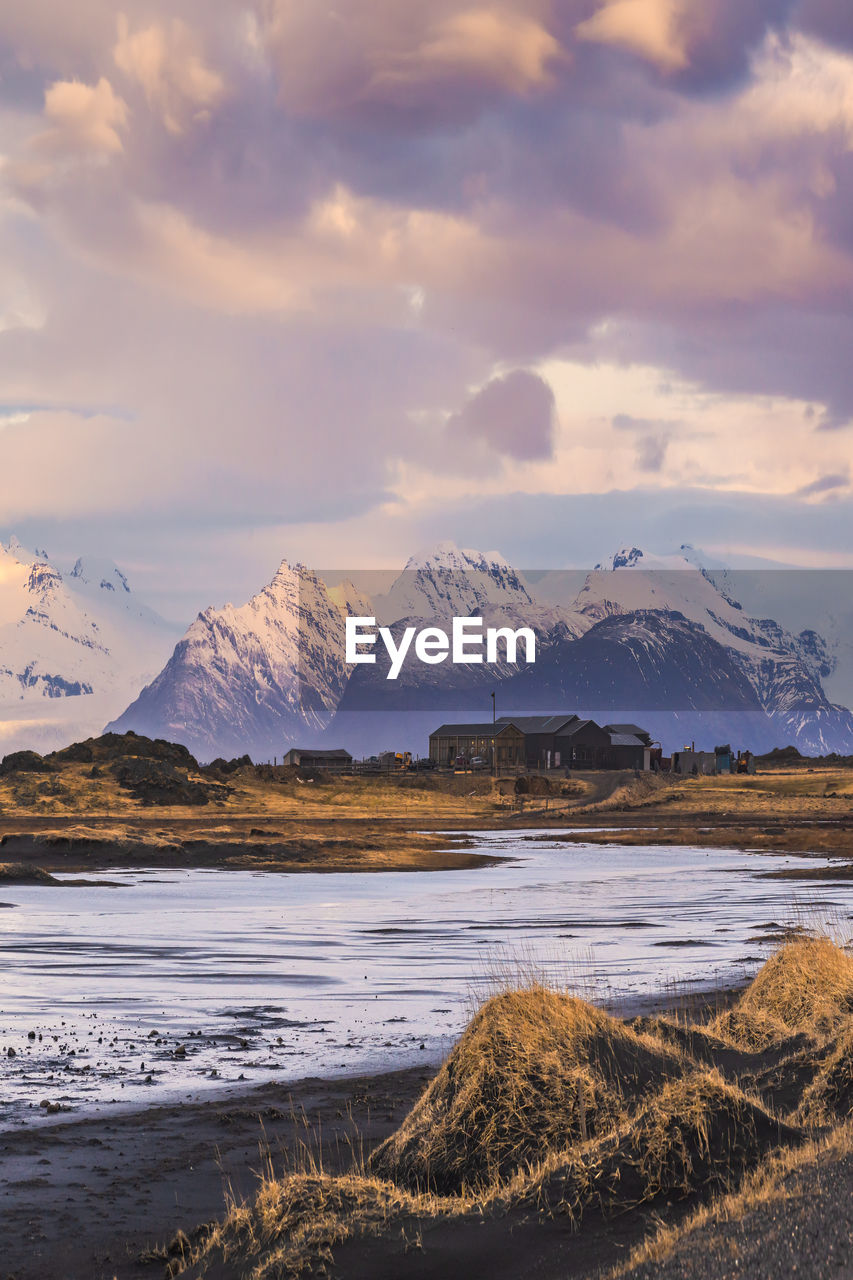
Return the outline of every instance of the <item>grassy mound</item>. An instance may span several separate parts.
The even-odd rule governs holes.
[[[338,1177],[316,1171],[292,1174],[280,1179],[265,1179],[256,1197],[247,1204],[233,1206],[222,1224],[214,1229],[196,1249],[171,1246],[163,1255],[173,1254],[174,1260],[166,1273],[175,1276],[187,1273],[195,1279],[220,1273],[223,1266],[229,1276],[237,1274],[256,1280],[277,1280],[302,1274],[328,1274],[333,1248],[349,1238],[405,1231],[405,1224],[419,1218],[463,1213],[463,1204],[423,1196],[415,1197],[389,1183],[356,1173]]]
[[[628,1211],[662,1197],[672,1198],[706,1197],[738,1185],[745,1174],[772,1148],[800,1143],[801,1132],[778,1121],[715,1071],[698,1071],[683,1079],[665,1084],[635,1118],[620,1131],[579,1153],[562,1171],[553,1170],[541,1186],[547,1202],[578,1220],[591,1209],[608,1216]]]
[[[59,883],[51,874],[41,868],[20,863],[0,863],[0,883],[33,885],[46,884],[54,885]]]
[[[569,1157],[552,1155],[539,1170],[504,1189],[495,1186],[482,1200],[410,1192],[392,1183],[359,1172],[335,1177],[315,1171],[265,1180],[252,1202],[233,1207],[222,1224],[204,1237],[198,1248],[170,1246],[161,1256],[174,1259],[168,1274],[186,1274],[197,1280],[206,1276],[251,1276],[253,1280],[280,1280],[284,1277],[329,1272],[335,1247],[348,1239],[373,1236],[416,1241],[424,1223],[438,1219],[476,1219],[535,1207],[569,1215],[576,1224],[595,1211],[609,1217],[653,1203],[662,1197],[706,1199],[713,1193],[739,1185],[745,1173],[774,1147],[800,1142],[800,1133],[776,1122],[759,1106],[713,1072],[694,1072],[690,1077],[663,1085],[633,1119]]]
[[[853,958],[827,938],[801,938],[786,944],[766,962],[734,1007],[717,1017],[709,1028],[712,1033],[742,1048],[758,1051],[799,1032],[822,1038],[836,1032],[853,1011]]]
[[[645,1091],[684,1071],[681,1056],[576,998],[535,986],[493,997],[477,1013],[453,1051],[399,1130],[374,1153],[371,1163],[374,1172],[406,1187],[452,1193],[468,1188],[483,1188],[508,1177],[552,1150],[564,1150],[619,1125]]]
[[[839,1037],[817,1072],[812,1082],[803,1097],[798,1116],[804,1123],[822,1125],[834,1123],[848,1119],[853,1113],[853,1027],[848,1027]]]

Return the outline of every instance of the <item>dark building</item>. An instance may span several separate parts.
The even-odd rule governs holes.
[[[626,769],[643,770],[650,767],[650,748],[638,734],[619,732],[614,732],[611,726],[606,730],[610,739],[610,748],[607,756],[608,762],[607,767],[618,769]]]
[[[324,769],[332,771],[350,771],[352,764],[352,755],[344,749],[306,749],[292,748],[284,757],[283,764],[310,769]]]
[[[525,745],[525,763],[529,769],[550,768],[600,768],[627,767],[611,761],[611,735],[591,719],[582,719],[576,715],[565,713],[551,716],[500,717],[498,723],[513,723],[523,732]],[[642,758],[639,767],[643,767]]]
[[[560,714],[548,716],[505,716],[499,718],[498,723],[511,723],[521,730],[524,736],[526,766],[531,769],[543,768],[545,769],[562,767],[570,763],[567,753],[568,748],[566,744],[557,741],[558,736],[566,732],[571,725],[580,723],[579,716],[571,714]]]
[[[440,766],[454,766],[459,759],[469,764],[476,759],[498,769],[523,767],[525,763],[525,741],[523,733],[514,722],[499,721],[494,723],[445,724],[431,734],[429,739],[430,759]]]
[[[611,768],[615,766],[610,762],[611,736],[594,721],[578,719],[567,726],[563,733],[557,739],[561,753],[562,763],[574,768]]]
[[[623,724],[607,724],[603,726],[606,731],[612,734],[625,735],[629,735],[638,738],[645,747],[651,747],[652,743],[652,739],[650,735],[646,730],[635,724]]]

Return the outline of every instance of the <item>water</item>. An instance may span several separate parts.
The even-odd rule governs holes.
[[[617,993],[638,1008],[672,982],[714,986],[740,975],[766,956],[768,926],[791,921],[797,889],[790,882],[762,879],[759,873],[803,862],[795,856],[674,848],[566,845],[519,834],[475,834],[479,850],[513,858],[498,865],[450,872],[290,875],[208,870],[104,872],[117,887],[45,886],[3,887],[0,914],[0,1124],[30,1123],[62,1109],[80,1113],[123,1102],[149,1103],[239,1084],[435,1061],[447,1050],[494,974],[537,968],[605,999]],[[806,890],[810,908],[847,919],[852,906],[849,883],[811,882]]]

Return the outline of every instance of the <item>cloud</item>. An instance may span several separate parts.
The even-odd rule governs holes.
[[[669,444],[669,437],[664,435],[645,437],[638,442],[636,453],[636,465],[640,471],[658,473],[663,470]]]
[[[452,14],[428,36],[414,55],[414,64],[410,71],[416,79],[468,74],[520,95],[551,84],[550,64],[562,55],[558,43],[542,25],[523,15],[496,11],[484,7]]]
[[[662,423],[649,418],[637,417],[623,413],[617,413],[612,418],[612,426],[618,430],[625,430],[643,432],[651,432],[664,425],[669,426],[677,425],[670,423]]]
[[[815,34],[827,43],[840,44],[849,49],[853,49],[853,11],[850,6],[837,0],[801,0],[796,13],[797,22],[805,30]]]
[[[846,472],[822,475],[810,483],[799,488],[796,492],[796,496],[803,498],[824,495],[850,488],[850,472]]]
[[[579,41],[609,47],[635,56],[670,86],[690,95],[735,86],[747,77],[752,53],[769,31],[785,27],[792,0],[754,0],[748,5],[739,0],[600,0],[596,11],[578,24],[575,34]]]
[[[537,15],[526,12],[527,3],[469,6],[456,0],[441,0],[431,6],[402,6],[394,0],[354,0],[339,9],[319,9],[309,0],[272,0],[263,10],[263,39],[277,73],[280,102],[291,111],[326,117],[352,111],[372,113],[397,107],[428,120],[473,112],[503,93],[522,96],[550,86],[552,65],[567,55]]]
[[[622,47],[647,59],[666,71],[682,69],[689,63],[684,34],[680,21],[687,7],[686,0],[607,0],[596,13],[578,25],[576,32],[579,39]]]
[[[124,0],[122,24],[108,0],[66,5],[9,5],[0,50],[0,258],[5,299],[0,314],[0,374],[9,404],[40,406],[0,435],[0,502],[20,520],[89,520],[100,538],[131,514],[144,557],[146,530],[173,528],[205,554],[201,529],[279,529],[333,540],[340,521],[370,520],[380,548],[383,522],[414,522],[471,487],[511,510],[516,489],[531,497],[632,490],[789,495],[846,468],[847,433],[825,429],[853,421],[853,230],[853,62],[841,0],[505,0],[437,0],[428,6],[368,0],[328,7],[309,0]],[[816,491],[789,500],[816,512]]]
[[[660,474],[664,471],[673,430],[678,426],[684,439],[685,433],[679,423],[634,416],[619,412],[612,417],[611,424],[618,431],[628,431],[636,433],[641,437],[636,444],[634,455],[634,464],[639,472]]]
[[[211,112],[222,100],[226,92],[223,77],[216,71],[207,66],[196,45],[193,33],[186,23],[176,17],[167,23],[154,23],[132,34],[127,16],[121,13],[118,20],[118,40],[113,51],[116,66],[130,79],[141,87],[150,106],[158,111],[166,128],[173,134],[182,134],[189,124],[207,121]]]
[[[114,91],[111,84],[104,76],[93,87],[78,81],[56,81],[45,93],[44,115],[48,128],[32,140],[32,147],[49,154],[61,156],[106,157],[121,153],[124,147],[120,131],[126,126],[128,113],[126,104]]]
[[[535,373],[520,369],[494,378],[470,398],[461,410],[449,418],[446,429],[446,437],[451,453],[455,442],[463,442],[470,436],[483,440],[496,452],[518,461],[549,458],[553,452],[556,411],[554,393],[545,379]]]

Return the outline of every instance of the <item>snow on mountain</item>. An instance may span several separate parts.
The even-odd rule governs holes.
[[[143,682],[161,666],[174,642],[175,628],[136,600],[123,573],[106,560],[90,568],[80,560],[68,575],[59,571],[44,552],[28,552],[15,537],[0,545],[0,754],[24,747],[46,750],[66,743],[70,737],[99,732],[105,721],[118,712]]]
[[[523,579],[497,552],[483,553],[458,548],[454,543],[445,540],[431,551],[411,557],[386,595],[377,597],[375,603],[377,617],[390,624],[405,618],[451,618],[455,616],[474,616],[490,605],[508,609],[528,609],[535,602]]]
[[[589,574],[574,606],[587,618],[597,623],[608,616],[648,611],[679,614],[698,625],[736,660],[785,744],[792,742],[805,753],[849,752],[853,747],[853,716],[847,708],[831,704],[821,683],[833,667],[826,641],[811,628],[794,635],[772,618],[752,618],[729,590],[735,579],[705,566],[704,556],[687,545],[673,556],[653,556],[636,547],[621,548],[606,567],[599,566]]]
[[[366,591],[349,580],[345,580],[335,586],[328,588],[329,597],[339,610],[343,617],[350,616],[356,617],[372,615],[373,605]]]
[[[502,706],[519,711],[545,709],[543,702],[595,697],[598,704],[646,710],[662,740],[685,735],[689,726],[722,739],[733,714],[752,748],[793,743],[806,753],[849,752],[853,746],[853,713],[827,699],[822,683],[832,664],[825,642],[815,630],[789,631],[771,617],[752,617],[700,552],[686,545],[673,555],[652,556],[631,545],[582,578],[573,572],[545,574],[534,586],[501,557],[443,543],[430,552],[412,557],[390,587],[372,599],[357,579],[330,587],[310,570],[284,562],[270,585],[240,608],[208,609],[196,619],[160,674],[110,727],[178,739],[203,758],[250,753],[261,760],[283,754],[290,743],[308,745],[331,733],[353,749],[372,750],[388,743],[368,742],[370,716],[405,747],[406,716],[431,717],[441,708],[467,709],[465,718],[487,718],[491,691],[500,683]],[[343,656],[344,615],[373,616],[397,633],[405,626],[447,625],[452,617],[482,616],[485,625],[533,626],[539,641],[536,668],[405,664],[398,681],[387,682],[382,649],[375,664],[347,668]],[[123,599],[122,582],[99,566],[79,570],[88,588]],[[724,701],[734,689],[738,694],[731,706]]]
[[[396,623],[447,624],[455,617],[482,617],[486,626],[510,625],[532,627],[541,645],[547,645],[557,631],[579,634],[585,624],[583,618],[560,604],[541,600],[521,574],[511,567],[500,553],[461,549],[452,542],[440,542],[431,552],[411,557],[387,593],[375,597],[373,605],[377,618],[388,626]]]
[[[807,643],[814,637],[815,651],[815,670],[829,699],[844,706],[853,706],[853,573],[849,570],[811,569],[784,567],[769,569],[712,569],[709,574],[721,591],[738,599],[752,616],[775,619],[784,629],[798,635]]]
[[[310,570],[283,561],[272,582],[242,607],[209,608],[198,616],[159,675],[109,728],[120,732],[127,729],[184,743],[201,759],[249,753],[257,760],[282,756],[290,743],[315,736],[329,722],[343,691],[348,673],[344,658],[344,630],[341,610],[325,584]],[[366,602],[353,591],[342,593],[363,606]]]

